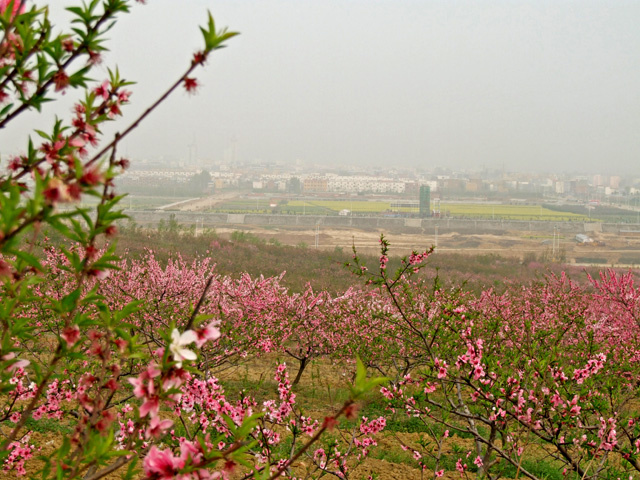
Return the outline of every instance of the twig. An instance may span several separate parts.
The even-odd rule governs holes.
[[[213,281],[214,276],[210,276],[206,284],[202,294],[184,330],[189,330],[193,324],[194,321],[203,303],[207,293]]]
[[[186,71],[161,97],[148,108],[128,127],[124,130],[122,134],[116,135],[112,141],[96,154],[87,162],[86,167],[92,164],[100,158],[107,152],[115,146],[132,131],[139,126],[139,124],[163,102],[168,98],[173,91],[182,84],[187,77],[193,72],[200,63],[192,62],[191,66]]]

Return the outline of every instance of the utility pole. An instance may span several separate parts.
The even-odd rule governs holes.
[[[437,253],[438,241],[438,227],[436,224],[435,229],[435,238],[434,253]]]

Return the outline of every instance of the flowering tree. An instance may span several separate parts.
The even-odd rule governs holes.
[[[531,479],[542,477],[533,458],[542,456],[563,474],[586,478],[614,478],[638,472],[640,439],[637,423],[638,379],[640,375],[637,313],[640,294],[631,274],[619,275],[612,272],[592,280],[592,286],[577,285],[563,275],[548,278],[544,284],[510,289],[500,295],[488,289],[477,297],[423,285],[411,280],[411,275],[424,266],[425,256],[412,255],[395,274],[386,272],[387,241],[382,237],[382,251],[379,269],[373,272],[363,269],[356,256],[355,269],[387,293],[394,307],[389,313],[388,336],[394,335],[411,350],[415,367],[382,391],[391,413],[403,412],[421,422],[423,435],[419,444],[405,444],[422,469],[431,469],[434,477],[443,477],[446,467],[454,467],[464,477],[471,471],[488,478],[498,478],[510,470]],[[452,435],[472,437],[474,446],[454,459],[444,446]]]
[[[75,20],[71,31],[55,34],[48,11],[21,0],[0,0],[0,128],[10,128],[12,120],[73,88],[83,93],[70,119],[57,119],[49,130],[27,140],[23,154],[3,160],[0,181],[0,460],[5,471],[41,477],[98,479],[113,474],[154,479],[274,478],[348,478],[356,464],[365,458],[387,419],[358,417],[355,402],[385,379],[367,377],[365,364],[394,379],[380,391],[386,399],[389,417],[404,413],[422,424],[419,443],[404,443],[422,469],[440,478],[447,469],[497,479],[509,469],[518,477],[543,478],[528,458],[543,456],[573,478],[614,478],[640,471],[640,418],[637,413],[640,379],[640,292],[631,274],[606,273],[582,287],[559,275],[540,285],[476,295],[423,282],[414,275],[425,266],[431,250],[407,256],[394,274],[388,271],[388,242],[382,237],[379,264],[369,271],[356,254],[350,265],[373,289],[348,291],[337,297],[311,290],[291,295],[276,278],[230,278],[217,275],[210,261],[200,259],[190,265],[178,258],[161,267],[151,252],[140,261],[125,262],[114,254],[115,222],[122,218],[113,180],[130,163],[117,155],[118,143],[178,87],[192,92],[199,86],[193,72],[236,33],[217,29],[211,16],[202,31],[204,46],[193,55],[184,73],[145,112],[109,140],[100,133],[106,123],[120,119],[129,100],[128,83],[116,69],[98,83],[88,79],[105,48],[104,34],[120,14],[130,12],[131,0],[92,0],[69,9]],[[231,399],[214,374],[246,357],[272,352],[288,354],[299,362],[296,384],[311,359],[326,358],[347,363],[359,355],[349,398],[332,413],[316,420],[301,410],[284,364],[276,366],[276,396],[260,402],[247,393]],[[43,419],[65,421],[72,431],[39,453],[30,428]],[[65,240],[61,248],[39,251],[45,228],[54,230]],[[448,444],[454,436],[470,436],[473,446],[452,456]],[[77,206],[84,194],[99,199],[94,209]],[[354,422],[340,426],[340,415]]]
[[[237,33],[217,28],[211,15],[202,30],[204,46],[193,55],[184,73],[140,116],[109,140],[102,137],[103,125],[119,119],[130,99],[127,82],[115,68],[103,82],[88,79],[105,48],[105,32],[133,6],[129,0],[92,0],[67,9],[73,16],[73,29],[56,34],[47,9],[23,0],[0,0],[0,127],[8,128],[11,121],[26,111],[35,110],[70,89],[80,90],[84,96],[74,107],[72,119],[57,119],[49,131],[36,131],[40,140],[28,139],[24,153],[4,161],[0,180],[0,387],[2,394],[0,456],[5,470],[42,477],[98,479],[117,472],[128,479],[139,474],[138,460],[148,478],[225,478],[240,465],[247,473],[245,478],[273,478],[290,475],[296,461],[341,414],[351,416],[353,401],[375,385],[361,370],[349,401],[321,424],[294,414],[294,399],[288,391],[285,370],[279,367],[281,408],[272,403],[260,406],[248,396],[237,401],[228,400],[214,377],[198,372],[192,365],[218,364],[229,352],[215,350],[221,338],[220,322],[203,312],[214,278],[191,277],[189,287],[197,289],[196,302],[187,296],[174,303],[148,302],[135,285],[126,283],[136,276],[118,277],[112,274],[123,266],[112,243],[103,248],[102,241],[116,235],[116,221],[122,218],[113,180],[130,162],[117,154],[118,144],[178,87],[192,93],[199,86],[193,72]],[[29,426],[40,419],[72,419],[73,431],[37,458]],[[267,422],[289,423],[295,417],[310,438],[296,449],[275,453],[278,444]],[[49,250],[44,260],[37,251],[44,228],[54,229],[65,241],[59,251]],[[156,285],[165,296],[179,295],[184,287],[163,272]],[[84,194],[98,198],[95,210],[77,205]],[[232,311],[232,306],[217,303],[218,313]]]

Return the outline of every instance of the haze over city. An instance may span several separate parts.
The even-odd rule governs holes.
[[[181,91],[123,143],[121,151],[135,159],[182,159],[195,149],[200,160],[220,161],[231,144],[236,145],[238,160],[333,165],[474,168],[502,168],[532,171],[579,171],[612,174],[636,173],[640,150],[640,34],[640,2],[628,1],[410,1],[192,0],[184,2],[153,0],[122,19],[113,32],[112,53],[104,55],[103,72],[117,60],[122,75],[138,82],[121,128],[160,94],[186,68],[191,54],[201,45],[198,24],[204,24],[208,8],[219,25],[242,33],[230,42],[230,48],[217,52],[197,77],[202,86],[194,97]],[[25,137],[0,131],[2,153],[24,150],[29,129],[50,121],[54,108],[45,115],[26,115],[20,119]],[[67,18],[61,7],[74,2],[60,2],[51,13],[53,20]],[[56,106],[55,113],[64,117],[68,111]],[[65,99],[70,109],[73,92]]]

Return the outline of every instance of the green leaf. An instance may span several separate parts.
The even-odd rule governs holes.
[[[44,269],[39,260],[36,256],[27,252],[21,251],[14,251],[10,253],[12,253],[19,259],[21,260],[29,266],[41,271],[45,270]]]
[[[114,319],[120,322],[122,320],[128,317],[139,310],[139,305],[144,302],[140,300],[138,301],[133,301],[129,303],[121,310],[117,312],[114,312]]]
[[[356,356],[356,361],[357,365],[356,374],[354,385],[351,389],[352,399],[357,399],[366,393],[372,390],[377,386],[387,383],[389,379],[385,377],[375,377],[367,380],[367,376],[366,368],[360,358]]]
[[[9,103],[0,110],[0,117],[5,115],[12,109],[14,104],[13,103]]]
[[[132,455],[133,459],[128,466],[126,474],[122,477],[123,479],[124,480],[132,480],[139,473],[136,467],[138,459],[136,455]],[[132,452],[126,452],[130,454]]]
[[[71,312],[76,306],[82,290],[78,288],[73,291],[64,297],[61,302],[62,308],[64,312]]]
[[[263,416],[263,413],[259,412],[245,419],[242,424],[238,429],[235,434],[236,440],[245,438],[255,427],[257,424],[257,420]]]
[[[75,7],[71,6],[73,7],[67,7],[66,10],[72,13],[83,20],[84,21],[86,21],[86,19],[84,11],[81,7]]]
[[[223,43],[229,39],[239,34],[239,32],[228,32],[226,28],[225,28],[216,33],[215,23],[210,11],[208,14],[208,28],[200,27],[201,32],[202,32],[205,44],[205,51],[209,52],[215,49],[223,48]]]
[[[358,355],[356,358],[357,365],[355,382],[355,386],[358,387],[362,385],[366,379],[366,368]]]

